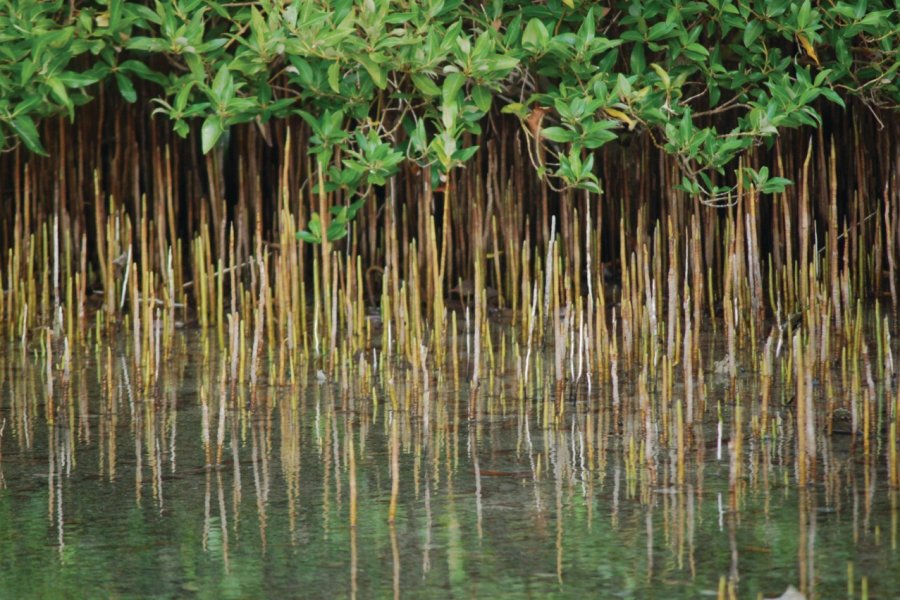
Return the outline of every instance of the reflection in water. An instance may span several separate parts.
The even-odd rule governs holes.
[[[513,364],[483,381],[470,414],[468,388],[441,371],[430,376],[381,363],[377,371],[362,360],[333,381],[303,380],[293,387],[231,385],[230,364],[200,343],[185,339],[154,381],[147,382],[129,355],[108,350],[75,359],[65,374],[42,358],[16,353],[4,355],[0,430],[0,588],[12,595],[40,595],[42,590],[79,591],[87,582],[102,595],[130,595],[151,589],[162,595],[211,594],[239,597],[285,594],[306,596],[513,596],[545,594],[688,598],[731,591],[741,597],[776,596],[792,584],[809,597],[832,598],[866,586],[872,597],[891,597],[900,589],[900,573],[889,567],[897,560],[898,502],[888,465],[896,443],[879,420],[895,414],[897,395],[889,378],[861,391],[843,385],[841,371],[804,382],[805,373],[739,377],[733,385],[701,371],[674,386],[670,364],[659,387],[644,366],[627,377],[620,365],[616,380],[557,392],[551,375],[520,383]],[[803,412],[811,389],[816,407],[853,407],[866,435],[833,435],[826,411]],[[706,412],[684,409],[699,402]]]

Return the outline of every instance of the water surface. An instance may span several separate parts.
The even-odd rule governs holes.
[[[679,454],[672,440],[661,441],[645,456],[634,380],[623,376],[615,399],[608,383],[569,385],[559,399],[549,378],[528,384],[524,399],[518,396],[513,367],[498,370],[476,393],[477,411],[469,411],[470,391],[464,372],[457,382],[450,372],[431,373],[427,382],[410,370],[378,368],[320,379],[312,367],[292,386],[231,386],[222,360],[187,333],[153,386],[141,384],[127,352],[77,355],[67,379],[54,368],[51,384],[42,358],[10,348],[1,357],[0,418],[3,422],[0,503],[0,596],[10,598],[100,597],[219,598],[304,597],[510,598],[547,597],[695,598],[715,595],[723,576],[742,598],[778,597],[790,584],[817,598],[847,597],[849,582],[857,595],[864,576],[872,599],[899,596],[897,491],[887,485],[885,436],[879,434],[867,458],[853,436],[820,433],[814,485],[797,487],[792,412],[778,402],[770,413],[773,434],[760,439],[750,434],[755,378],[747,375],[732,388],[711,370],[706,384],[709,419],[695,427],[684,456],[684,484],[678,481]],[[734,407],[741,397],[747,408],[739,428],[746,431],[736,457]],[[399,467],[395,522],[390,524],[393,454]],[[355,486],[357,526],[349,525]]]

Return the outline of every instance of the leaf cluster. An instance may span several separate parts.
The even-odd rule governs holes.
[[[61,113],[73,118],[75,107],[89,101],[99,85],[114,85],[126,102],[138,100],[137,81],[142,80],[154,95],[155,113],[167,117],[178,135],[188,136],[197,122],[204,153],[226,143],[230,126],[254,122],[264,131],[269,120],[300,116],[312,130],[310,149],[327,177],[316,185],[362,195],[372,186],[382,185],[408,160],[441,177],[467,163],[478,149],[465,141],[477,139],[493,109],[516,116],[531,140],[534,168],[557,185],[602,193],[593,167],[596,149],[642,131],[682,165],[684,190],[712,204],[728,197],[740,179],[765,192],[779,191],[787,182],[750,169],[738,177],[739,159],[755,144],[771,143],[782,129],[821,125],[817,99],[842,105],[852,96],[876,108],[896,109],[900,102],[897,74],[900,45],[900,9],[897,2],[858,0],[814,3],[809,0],[620,0],[602,4],[573,0],[463,2],[459,0],[263,0],[256,2],[177,0],[169,2],[0,0],[0,151],[22,143],[35,153],[44,153],[36,123],[40,118]],[[345,225],[326,236],[339,236],[358,209],[350,207],[330,223]],[[322,239],[311,227],[305,237]]]

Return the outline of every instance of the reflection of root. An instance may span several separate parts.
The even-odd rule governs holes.
[[[470,389],[468,408],[468,419],[471,421],[476,420],[478,415],[477,406],[477,398],[479,386],[479,381],[474,381]]]
[[[1,424],[0,422],[0,489],[6,489],[5,477],[3,473],[2,466],[2,442],[6,424],[6,420],[4,417]]]
[[[565,379],[561,379],[556,382],[555,386],[556,404],[556,411],[557,417],[561,417],[564,413],[565,403],[565,390],[566,386]]]

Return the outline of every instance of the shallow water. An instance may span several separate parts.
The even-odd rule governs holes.
[[[785,408],[772,409],[775,436],[743,439],[736,485],[728,441],[735,436],[732,403],[724,402],[720,429],[715,403],[725,398],[724,384],[709,374],[707,422],[697,426],[685,456],[686,484],[677,485],[678,453],[671,444],[660,444],[652,461],[638,459],[641,440],[631,434],[641,416],[626,412],[634,386],[624,381],[616,410],[607,383],[569,389],[561,400],[565,410],[558,421],[547,420],[546,402],[558,406],[545,382],[532,385],[523,401],[517,397],[509,370],[479,390],[477,419],[468,420],[469,386],[441,372],[426,383],[405,370],[319,383],[313,369],[295,386],[258,388],[255,393],[223,383],[225,367],[212,351],[205,359],[195,339],[186,337],[150,391],[141,393],[129,356],[113,352],[79,356],[66,383],[57,372],[50,389],[45,361],[12,349],[1,358],[2,484],[0,491],[0,597],[305,597],[511,598],[530,597],[714,598],[722,576],[733,583],[739,598],[778,597],[790,584],[817,598],[848,597],[848,582],[859,598],[861,578],[866,576],[870,599],[899,597],[897,492],[887,485],[884,438],[867,459],[849,436],[820,435],[815,484],[799,490],[796,484],[792,414]],[[400,460],[396,520],[389,524],[392,447]],[[753,381],[738,381],[738,397],[753,398]],[[350,527],[353,481],[356,489],[357,527]]]

